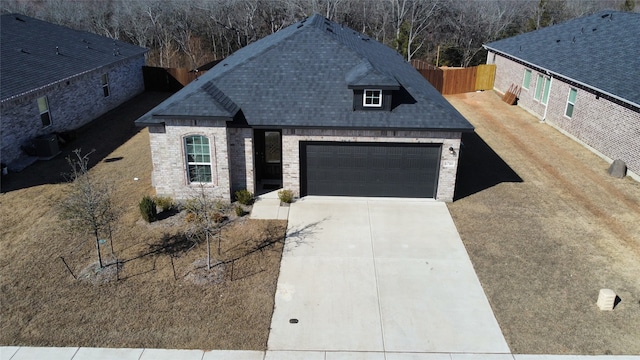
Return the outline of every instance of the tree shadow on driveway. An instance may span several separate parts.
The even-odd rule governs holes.
[[[491,148],[476,132],[470,133],[463,133],[462,138],[463,145],[458,164],[456,184],[454,192],[454,201],[461,199],[504,182],[523,182],[522,178],[496,153]]]

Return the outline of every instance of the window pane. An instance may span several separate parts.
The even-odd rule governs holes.
[[[265,159],[267,163],[280,163],[281,159],[281,155],[280,134],[279,132],[265,132]]]
[[[364,92],[363,105],[366,106],[374,106],[378,107],[381,106],[382,96],[382,91],[380,90],[365,90]]]
[[[43,128],[51,125],[51,121],[48,110],[47,112],[45,112],[40,115]]]
[[[104,97],[108,97],[109,95],[109,87],[107,86],[103,86],[103,93]]]
[[[540,75],[538,75],[537,78],[536,88],[534,98],[536,100],[540,100],[541,95],[542,91],[543,83],[543,77]]]
[[[574,103],[575,103],[577,92],[577,90],[575,89],[570,89],[569,98],[569,102]]]
[[[565,115],[569,117],[572,117],[573,112],[574,108],[574,105],[570,103],[568,103]]]
[[[48,111],[48,107],[47,98],[45,97],[40,97],[42,98],[38,98],[37,101],[40,114],[41,113]]]
[[[546,79],[545,77],[544,88],[544,92],[543,96],[542,101],[543,104],[547,104],[550,90],[550,87],[551,79],[547,77]]]
[[[104,85],[108,84],[108,78],[107,74],[103,74],[101,79],[102,83],[102,85]]]
[[[530,85],[531,75],[532,74],[530,70],[525,70],[524,78],[523,83],[523,87],[527,89],[529,89]]]
[[[210,146],[208,138],[201,136],[191,136],[186,138],[185,139],[185,146],[187,162],[187,168],[189,180],[191,182],[212,182]]]
[[[212,178],[211,173],[211,169],[210,165],[189,165],[188,169],[189,171],[189,182],[211,182]]]

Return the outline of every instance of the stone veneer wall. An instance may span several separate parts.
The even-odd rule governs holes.
[[[185,199],[197,196],[203,186],[206,192],[212,197],[229,201],[231,197],[230,187],[229,150],[226,125],[226,121],[175,120],[166,120],[166,125],[149,126],[149,133],[153,164],[152,183],[158,195],[171,196],[177,199]],[[212,183],[188,183],[184,138],[190,135],[203,135],[209,139],[212,159]]]
[[[564,116],[571,85],[559,78],[552,78],[550,92],[547,107],[534,99],[537,75],[540,73],[532,69],[530,88],[522,90],[518,101],[518,105],[556,128],[568,136],[582,144],[609,162],[618,159],[624,160],[630,172],[640,175],[640,109],[633,110],[623,107],[578,87],[577,96],[572,117]],[[496,76],[494,87],[497,91],[504,93],[512,83],[522,86],[524,76],[525,66],[497,54],[494,61],[497,66]],[[488,59],[493,60],[493,53],[489,52]]]
[[[1,119],[2,146],[0,155],[3,163],[8,163],[20,156],[22,152],[20,148],[23,143],[35,137],[52,133],[72,130],[86,124],[94,119],[144,91],[144,83],[142,70],[145,60],[143,55],[129,59],[80,75],[76,76],[15,98],[5,99],[1,104]],[[42,127],[37,99],[43,96],[47,96],[51,120],[51,125],[45,128]],[[101,78],[104,73],[108,73],[110,93],[109,97],[104,97]]]
[[[436,199],[443,201],[452,201],[454,193],[458,159],[457,155],[459,151],[461,132],[393,131],[353,130],[288,129],[284,129],[282,133],[283,173],[283,188],[292,190],[296,196],[300,196],[300,174],[299,141],[368,142],[421,143],[442,144],[439,175]],[[449,154],[449,146],[455,149],[456,155]]]

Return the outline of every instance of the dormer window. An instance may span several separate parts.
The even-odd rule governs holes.
[[[363,99],[363,107],[382,107],[382,90],[378,89],[366,89],[364,90]]]

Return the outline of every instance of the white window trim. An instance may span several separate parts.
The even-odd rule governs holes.
[[[548,104],[550,94],[550,90],[552,85],[552,78],[549,76],[545,76],[543,80],[543,86],[541,100],[541,104],[546,105]],[[544,85],[548,84],[548,86]],[[546,95],[546,100],[545,98]]]
[[[571,119],[572,118],[575,111],[575,104],[577,100],[577,95],[578,93],[577,88],[575,88],[571,87],[568,93],[567,98],[566,104],[565,106],[564,117]],[[570,101],[570,97],[572,89],[573,90],[574,90],[576,94],[576,98],[573,103]],[[568,116],[567,113],[568,108],[571,103],[572,107],[572,112],[571,116]]]
[[[382,107],[382,103],[383,99],[382,90],[380,89],[364,89],[363,94],[363,107],[375,107],[377,108]],[[379,102],[378,104],[368,104],[366,103],[367,97],[367,91],[372,92],[378,92],[379,94],[378,98]]]
[[[524,76],[523,75],[522,89],[526,90],[527,91],[529,90],[531,83],[532,71],[529,69],[525,69]],[[525,85],[525,81],[528,73],[529,75],[529,82],[526,87]]]
[[[543,75],[538,73],[536,76],[536,86],[534,90],[534,93],[533,97],[534,101],[539,102],[541,101],[543,95],[544,85],[544,77]],[[540,90],[539,92],[537,91]]]
[[[214,162],[214,157],[212,152],[213,148],[213,143],[211,137],[206,135],[200,134],[189,134],[183,136],[183,148],[185,163],[185,172],[187,184],[206,185],[215,185]],[[187,138],[198,136],[206,138],[209,142],[209,154],[210,162],[189,162],[189,154],[187,150]],[[207,182],[191,181],[189,170],[189,165],[208,165],[210,168],[211,177],[211,181]]]
[[[42,115],[46,113],[48,114],[49,122],[49,124],[47,125],[42,124],[42,129],[47,128],[51,126],[52,125],[52,121],[50,108],[48,102],[48,98],[47,96],[43,96],[41,97],[40,97],[36,100],[37,102],[39,113],[41,124],[42,122]],[[44,111],[40,111],[38,101],[42,98],[44,98],[46,106],[46,110]]]
[[[108,73],[105,73],[101,75],[101,81],[102,87],[101,87],[103,91],[103,95],[106,99],[106,97],[110,97],[110,90]],[[107,90],[107,95],[104,95],[104,91],[105,87]],[[106,82],[105,80],[106,78]]]

